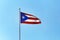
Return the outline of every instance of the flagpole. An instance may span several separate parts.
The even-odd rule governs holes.
[[[19,7],[19,40],[21,40],[21,24],[20,26],[21,18],[20,20],[21,16],[21,9]]]

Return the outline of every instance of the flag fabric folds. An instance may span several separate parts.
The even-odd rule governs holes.
[[[20,12],[21,18],[21,23],[28,24],[41,24],[41,20],[33,15],[22,12]]]

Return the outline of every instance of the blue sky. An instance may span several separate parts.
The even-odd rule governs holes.
[[[32,14],[36,16],[41,19],[42,23],[43,24],[35,25],[21,24],[20,23],[21,27],[21,40],[60,40],[60,0],[0,0],[0,40],[18,40],[18,36],[20,35],[18,35],[19,31],[18,33],[19,27],[19,23],[18,25],[19,21],[17,20],[19,20],[18,16],[19,18],[19,10],[17,9],[21,8],[21,11],[26,12],[30,14]]]

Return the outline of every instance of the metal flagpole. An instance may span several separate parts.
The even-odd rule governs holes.
[[[21,20],[21,9],[19,7],[19,40],[21,40],[21,24],[20,26]]]

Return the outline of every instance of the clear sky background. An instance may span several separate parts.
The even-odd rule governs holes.
[[[0,40],[18,40],[18,38],[19,34],[18,36],[19,30],[18,32],[19,28],[18,24],[19,26],[19,20],[18,22],[19,18],[18,20],[19,14],[19,10],[17,9],[21,8],[21,11],[26,12],[30,14],[32,14],[37,17],[41,19],[42,24],[35,25],[21,24],[20,23],[21,27],[21,40],[60,40],[60,0],[0,0]]]

